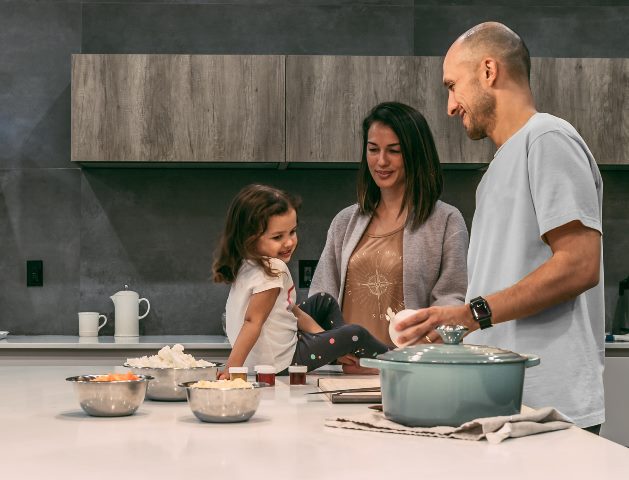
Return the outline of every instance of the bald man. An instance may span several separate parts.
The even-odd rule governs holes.
[[[548,114],[537,112],[530,88],[530,57],[527,47],[517,34],[502,24],[492,22],[478,25],[460,36],[449,49],[443,63],[443,82],[449,91],[448,115],[459,117],[469,137],[474,140],[490,137],[498,149],[478,187],[468,255],[468,288],[465,306],[423,308],[398,326],[404,342],[438,342],[435,327],[442,324],[462,324],[470,330],[465,342],[496,346],[517,352],[539,354],[541,365],[526,371],[523,404],[533,407],[553,406],[568,416],[578,425],[597,434],[604,419],[603,372],[604,350],[604,312],[602,250],[602,180],[594,159],[583,139],[568,122]]]

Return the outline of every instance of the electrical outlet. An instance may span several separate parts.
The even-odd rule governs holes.
[[[317,260],[298,260],[299,276],[299,288],[309,288],[318,262]]]
[[[27,287],[39,287],[43,286],[43,260],[27,260]]]

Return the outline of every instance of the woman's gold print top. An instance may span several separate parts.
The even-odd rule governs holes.
[[[342,310],[345,322],[359,324],[365,327],[379,340],[393,347],[388,331],[389,324],[385,316],[388,307],[397,312],[404,309],[403,288],[403,240],[404,226],[392,232],[384,235],[371,235],[365,232],[349,260],[342,304]]]

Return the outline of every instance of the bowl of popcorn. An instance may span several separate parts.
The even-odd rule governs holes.
[[[230,423],[247,421],[253,416],[259,405],[261,392],[260,387],[267,384],[251,383],[241,379],[225,380],[208,381],[186,382],[180,385],[186,390],[188,403],[194,415],[203,422],[220,423]]]
[[[133,373],[152,376],[153,380],[149,383],[146,395],[148,399],[160,401],[186,401],[186,389],[179,385],[183,383],[204,380],[216,380],[217,371],[220,364],[212,363],[201,359],[197,360],[192,355],[184,353],[184,347],[178,343],[172,347],[168,346],[163,347],[156,355],[137,358],[130,358],[124,363]]]

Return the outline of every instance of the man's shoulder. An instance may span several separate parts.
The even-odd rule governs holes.
[[[574,138],[580,138],[579,134],[573,126],[567,121],[563,119],[547,113],[537,113],[530,123],[527,125],[528,129],[528,134],[529,144],[534,142],[544,135],[552,132],[565,135]]]

